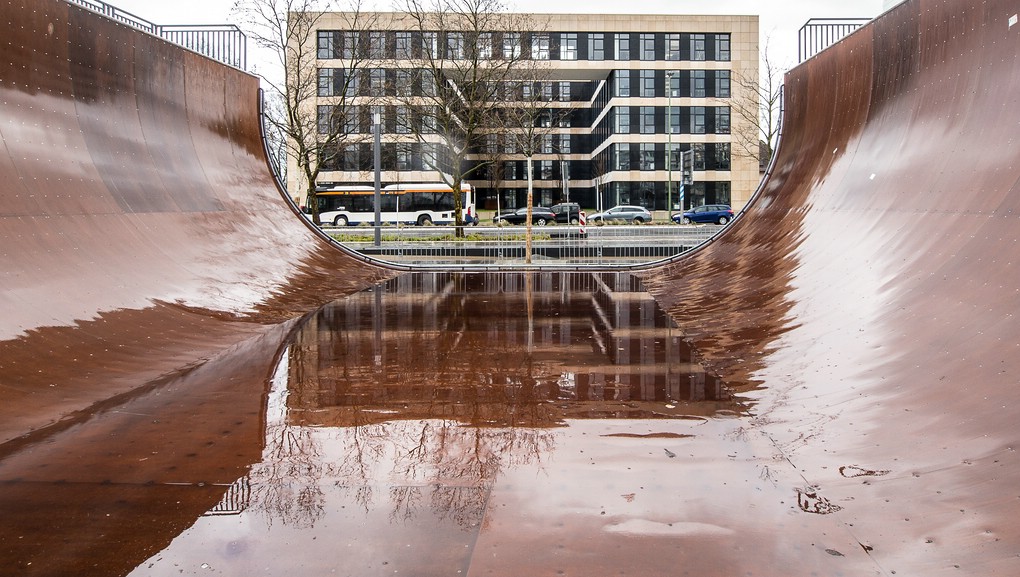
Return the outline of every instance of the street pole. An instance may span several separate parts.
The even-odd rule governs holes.
[[[374,169],[374,209],[375,219],[374,246],[379,247],[381,244],[381,153],[381,120],[379,112],[374,112],[373,117],[374,147],[373,155]]]
[[[666,126],[667,136],[667,149],[666,153],[667,173],[667,204],[666,209],[667,219],[671,219],[672,201],[671,203],[672,181],[672,169],[671,152],[672,148],[671,111],[672,85],[673,71],[666,71],[667,105]]]

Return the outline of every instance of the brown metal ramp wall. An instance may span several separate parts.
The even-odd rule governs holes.
[[[904,3],[786,75],[786,126],[772,175],[744,215],[722,237],[690,259],[647,275],[647,284],[721,374],[758,403],[753,429],[779,447],[818,495],[842,507],[832,527],[865,545],[876,566],[845,574],[983,575],[1020,573],[1020,501],[1017,415],[1020,399],[1020,163],[1020,25],[1011,25],[1019,6],[1007,0],[972,2],[923,0]]]
[[[0,442],[143,383],[190,365],[282,319],[290,318],[381,278],[383,274],[329,249],[286,208],[267,168],[259,127],[257,78],[60,0],[0,0],[5,20],[0,59],[0,305],[0,370],[4,383],[0,405]]]

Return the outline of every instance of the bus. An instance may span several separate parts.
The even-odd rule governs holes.
[[[381,189],[381,222],[385,224],[444,225],[455,224],[455,201],[451,187],[441,183],[425,183],[421,184],[399,184],[389,185]],[[318,200],[320,224],[343,226],[375,223],[375,203],[374,186],[332,186],[318,189],[315,196]],[[462,215],[465,224],[473,225],[479,223],[473,200],[473,188],[465,182],[462,186]]]

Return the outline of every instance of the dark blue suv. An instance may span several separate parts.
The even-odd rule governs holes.
[[[712,204],[695,207],[684,212],[674,214],[670,217],[674,222],[680,224],[703,223],[711,223],[725,225],[733,219],[734,213],[730,206],[726,205]]]

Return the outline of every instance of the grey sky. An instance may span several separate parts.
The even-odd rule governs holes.
[[[798,30],[809,18],[872,18],[883,12],[883,0],[641,0],[637,2],[622,2],[618,0],[561,0],[557,3],[546,0],[506,0],[515,11],[559,13],[716,14],[759,14],[759,28],[763,43],[768,38],[770,59],[783,70],[796,64]],[[176,0],[172,3],[161,0],[106,0],[112,4],[157,24],[203,24],[236,22],[230,13],[234,0]],[[382,0],[375,4],[383,8],[392,6],[392,1]]]

